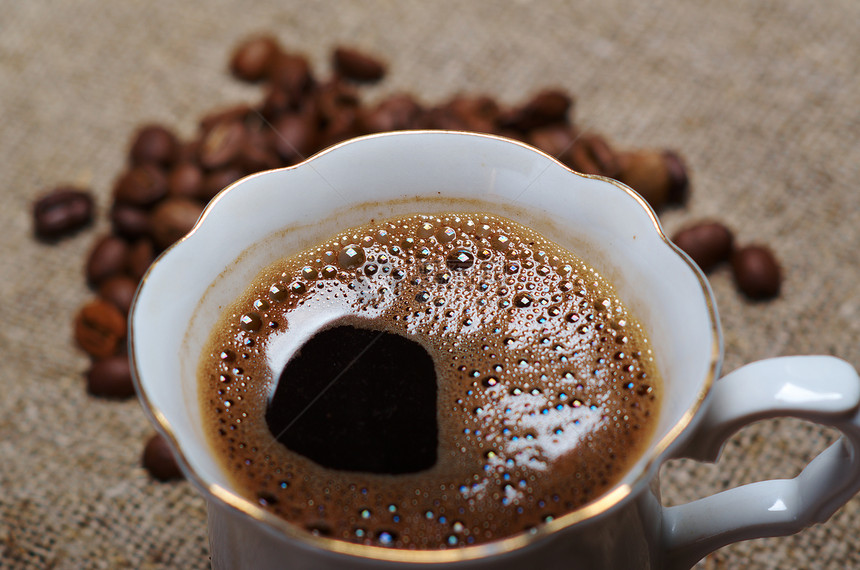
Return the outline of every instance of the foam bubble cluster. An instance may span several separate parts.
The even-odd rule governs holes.
[[[659,384],[647,338],[609,285],[593,268],[528,228],[497,216],[455,213],[443,215],[412,215],[345,231],[324,243],[265,269],[245,294],[226,312],[200,362],[201,402],[213,435],[212,442],[241,491],[252,500],[313,533],[354,542],[408,549],[438,549],[481,543],[530,530],[547,521],[581,507],[609,489],[642,453],[657,413]],[[324,327],[345,323],[403,335],[421,344],[432,357],[437,377],[438,460],[430,469],[403,475],[341,471],[324,467],[278,443],[264,422],[267,401],[286,363],[306,339]]]

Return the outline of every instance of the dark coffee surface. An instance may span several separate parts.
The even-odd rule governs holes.
[[[657,415],[660,384],[645,334],[597,271],[533,231],[503,218],[479,214],[450,214],[435,216],[414,215],[347,230],[319,246],[297,254],[264,270],[240,299],[225,312],[200,360],[201,401],[213,447],[241,493],[308,531],[353,542],[416,549],[447,548],[490,541],[523,532],[584,505],[609,490],[643,452]]]
[[[266,412],[266,423],[278,441],[290,449],[327,468],[348,471],[362,471],[381,474],[411,473],[430,468],[435,464],[438,435],[436,402],[437,382],[433,360],[419,344],[397,334],[339,325],[319,332],[303,345],[282,372]]]

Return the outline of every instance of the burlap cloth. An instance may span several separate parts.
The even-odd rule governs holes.
[[[27,2],[0,0],[0,272],[0,568],[201,568],[209,566],[204,503],[188,483],[156,484],[140,466],[140,452],[151,430],[137,402],[108,402],[85,395],[82,376],[89,361],[71,342],[70,322],[78,307],[91,297],[82,277],[82,263],[95,238],[107,230],[106,214],[112,182],[123,166],[134,126],[151,120],[175,126],[182,137],[191,137],[203,112],[231,102],[260,100],[259,90],[233,81],[225,71],[229,51],[240,39],[258,30],[274,30],[286,46],[308,53],[318,74],[328,75],[331,48],[345,42],[386,57],[391,71],[381,87],[363,91],[366,102],[395,90],[408,90],[431,104],[459,92],[496,94],[505,103],[518,103],[542,86],[559,86],[577,95],[576,121],[626,146],[676,148],[686,157],[693,173],[693,197],[688,207],[662,216],[668,232],[698,218],[717,217],[735,229],[739,243],[770,243],[786,268],[784,294],[774,302],[753,305],[739,297],[725,268],[711,276],[723,322],[726,349],[725,372],[758,358],[795,353],[830,353],[860,365],[860,191],[860,33],[860,4],[856,0],[753,2],[610,1],[592,2],[314,2],[291,0],[263,3],[222,0],[207,2]],[[794,476],[810,457],[835,438],[832,433],[794,420],[757,423],[734,437],[716,466],[673,461],[662,473],[666,502],[674,504],[762,478]],[[860,500],[854,499],[829,521],[791,537],[749,541],[720,550],[701,563],[705,568],[860,568]],[[31,203],[38,194],[62,181],[90,185],[98,197],[99,219],[94,229],[50,247],[32,239]]]

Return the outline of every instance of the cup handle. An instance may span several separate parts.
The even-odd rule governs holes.
[[[860,377],[849,363],[831,356],[793,356],[769,359],[745,365],[715,382],[708,407],[691,440],[677,456],[710,462],[717,460],[727,439],[742,427],[752,422],[775,417],[789,416],[840,429],[842,437],[816,457],[793,479],[768,480],[745,485],[682,505],[663,508],[662,536],[667,555],[666,568],[689,568],[710,552],[733,542],[755,538],[793,534],[812,524],[826,521],[860,489]]]

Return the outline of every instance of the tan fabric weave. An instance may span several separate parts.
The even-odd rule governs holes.
[[[685,156],[693,172],[693,196],[688,208],[663,215],[667,232],[703,217],[717,217],[734,229],[741,243],[764,242],[774,247],[787,273],[783,296],[773,303],[749,304],[736,293],[726,268],[711,275],[726,333],[725,371],[757,358],[794,353],[833,353],[860,366],[860,188],[860,4],[856,0],[712,1],[457,1],[251,2],[216,0],[205,3],[130,0],[122,3],[0,1],[0,299],[0,568],[203,568],[209,566],[204,503],[187,483],[155,484],[138,464],[142,445],[151,430],[137,402],[106,402],[85,395],[82,374],[89,362],[71,343],[70,322],[78,307],[91,296],[82,277],[82,263],[95,238],[107,230],[105,214],[114,177],[121,171],[133,127],[149,120],[176,126],[183,138],[191,136],[202,113],[230,102],[259,100],[258,89],[234,82],[225,71],[229,51],[241,37],[260,30],[273,30],[287,47],[308,53],[319,75],[328,75],[331,49],[349,43],[386,57],[391,71],[381,86],[363,91],[367,102],[398,89],[413,92],[426,102],[438,102],[458,92],[495,94],[505,103],[517,103],[542,86],[559,86],[577,95],[576,121],[626,146],[675,148]],[[753,425],[734,438],[716,467],[677,461],[664,470],[663,488],[667,503],[675,504],[761,478],[792,476],[835,436],[831,433],[798,421],[782,420]],[[751,541],[725,548],[700,563],[703,568],[860,568],[860,500],[855,499],[827,523],[792,537]],[[38,194],[61,181],[90,185],[98,196],[99,218],[95,228],[51,247],[32,240],[31,203]]]

